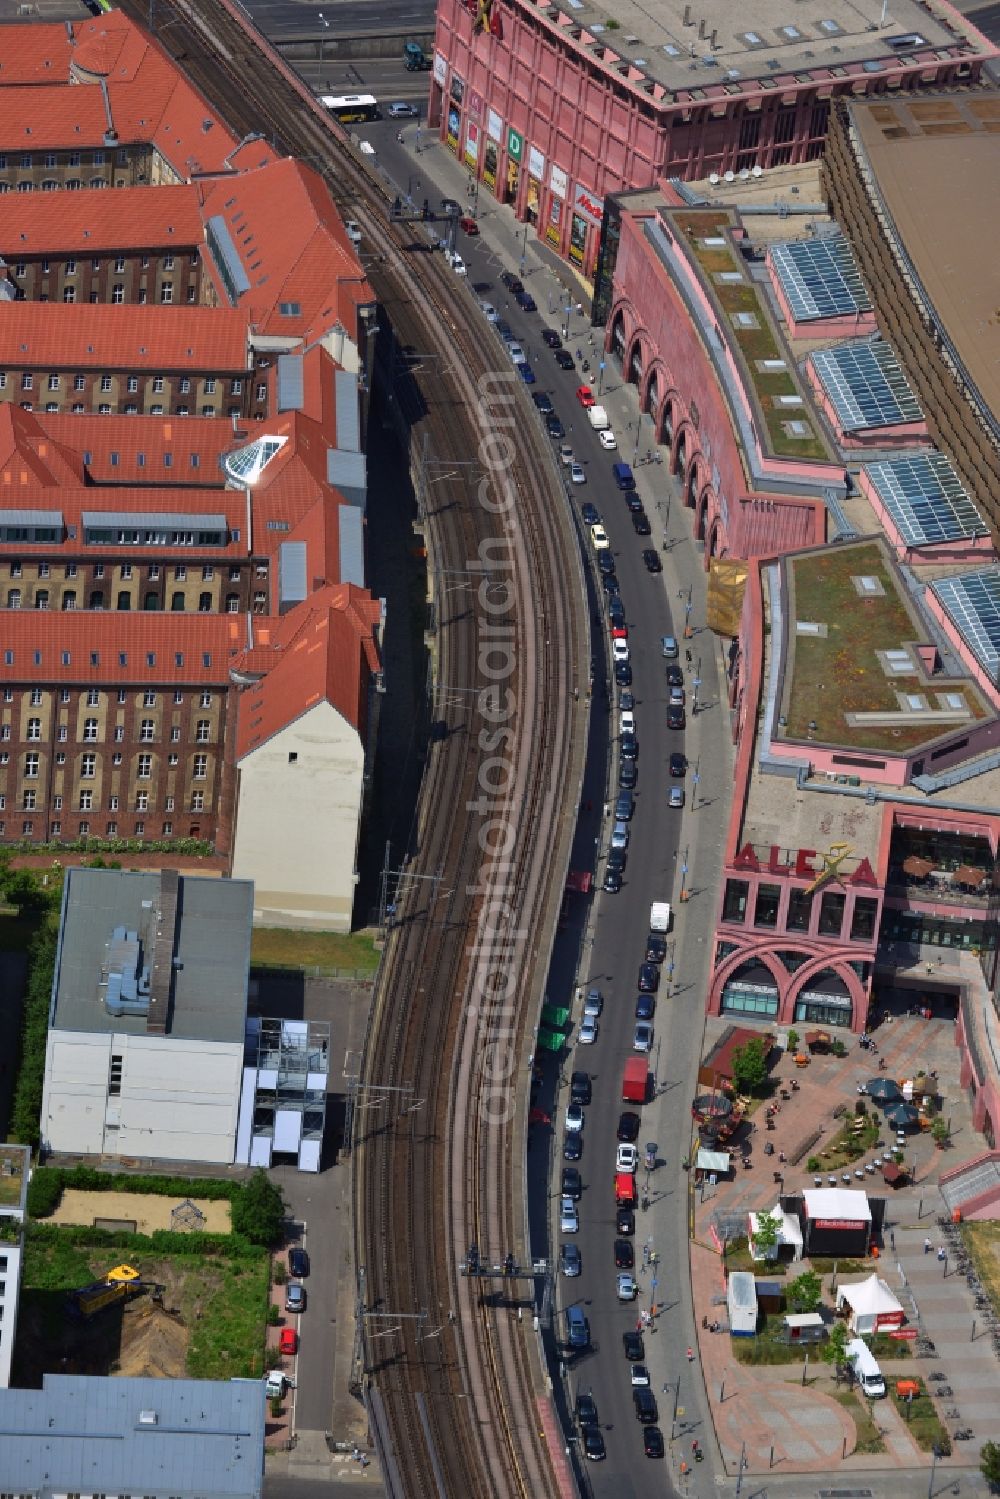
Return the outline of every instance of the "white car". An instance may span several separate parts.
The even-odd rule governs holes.
[[[632,1143],[619,1143],[617,1147],[616,1160],[616,1171],[633,1174],[637,1172],[639,1156],[637,1146]]]
[[[579,1229],[579,1222],[576,1204],[572,1198],[563,1196],[561,1200],[560,1215],[560,1232],[564,1234],[577,1233]]]
[[[450,252],[447,257],[450,265],[456,275],[461,276],[467,276],[467,267],[461,255],[456,252]]]
[[[599,988],[594,987],[588,990],[584,1006],[584,1015],[597,1017],[601,1015],[603,1008],[603,995]]]
[[[527,364],[527,358],[522,348],[517,342],[508,344],[508,351],[511,359],[515,366]]]
[[[613,432],[610,428],[606,428],[599,431],[598,435],[600,443],[603,449],[610,451],[617,449],[617,442]]]
[[[593,1045],[597,1038],[599,1023],[595,1016],[585,1016],[581,1024],[578,1040],[581,1045]]]
[[[577,1133],[583,1130],[584,1122],[584,1110],[582,1104],[571,1102],[568,1106],[566,1115],[565,1128],[567,1133]]]
[[[638,1021],[635,1027],[633,1042],[633,1050],[637,1052],[649,1053],[652,1048],[654,1030],[651,1023],[644,1021]]]
[[[644,1364],[638,1363],[634,1363],[630,1366],[631,1370],[631,1385],[636,1388],[649,1387],[650,1383],[650,1378],[648,1370]]]
[[[558,452],[561,464],[568,467],[574,464],[575,460],[572,448],[569,444],[564,443],[560,445]]]
[[[605,529],[602,524],[593,524],[590,529],[590,535],[592,544],[595,550],[599,551],[609,549],[610,547],[610,542]]]
[[[612,654],[614,662],[627,662],[631,659],[627,641],[617,638],[612,641]]]
[[[617,1277],[617,1298],[619,1302],[626,1302],[635,1300],[638,1294],[638,1286],[632,1274],[628,1273],[620,1273]]]
[[[483,301],[480,305],[481,310],[486,319],[490,324],[494,324],[498,322],[498,314],[495,308],[491,303]]]
[[[619,730],[620,734],[629,733],[635,734],[636,730],[635,716],[634,711],[628,710],[624,710],[620,713]]]
[[[583,468],[578,462],[574,461],[569,465],[571,482],[578,485],[586,484],[587,480],[587,476]]]

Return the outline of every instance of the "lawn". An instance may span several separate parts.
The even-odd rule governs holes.
[[[379,957],[370,934],[363,932],[349,934],[276,928],[256,928],[252,930],[251,965],[255,967],[304,970],[336,977],[367,977],[375,972]]]
[[[941,728],[932,725],[851,727],[844,716],[851,712],[900,712],[897,691],[926,691],[921,675],[888,678],[875,652],[895,649],[926,634],[911,616],[900,595],[881,547],[872,542],[810,553],[786,562],[791,596],[790,621],[801,620],[826,625],[826,637],[791,634],[782,705],[788,739],[806,740],[811,721],[817,726],[813,734],[817,742],[885,752],[910,750],[936,737]],[[860,598],[852,580],[857,575],[873,576],[883,584],[885,596]],[[970,685],[950,689],[962,692],[974,718],[982,717],[983,709]]]
[[[876,1423],[867,1407],[863,1405],[855,1392],[840,1390],[835,1393],[835,1399],[847,1411],[854,1423],[856,1431],[855,1453],[859,1455],[870,1455],[885,1452],[885,1446],[881,1429]]]
[[[981,1221],[973,1223],[962,1223],[961,1232],[985,1292],[990,1299],[995,1312],[1000,1314],[1000,1222]]]
[[[938,1417],[936,1407],[922,1386],[920,1392],[911,1403],[898,1399],[893,1392],[890,1397],[894,1402],[901,1419],[907,1427],[910,1435],[922,1451],[929,1453],[936,1444],[946,1456],[951,1453],[951,1441],[946,1429]]]

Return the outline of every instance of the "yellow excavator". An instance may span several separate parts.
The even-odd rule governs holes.
[[[154,1295],[161,1295],[165,1287],[142,1279],[139,1271],[126,1263],[111,1268],[102,1279],[89,1285],[69,1292],[68,1299],[70,1310],[75,1315],[88,1318],[109,1306],[127,1301],[148,1291]]]

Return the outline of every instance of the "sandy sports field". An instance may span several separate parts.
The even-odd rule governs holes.
[[[58,1208],[46,1221],[91,1227],[100,1220],[113,1221],[120,1225],[134,1223],[136,1233],[147,1235],[157,1230],[172,1230],[171,1213],[185,1198],[117,1192],[89,1192],[70,1188],[65,1190]],[[198,1225],[200,1231],[222,1234],[231,1233],[230,1203],[226,1200],[190,1199],[204,1216],[204,1222]]]

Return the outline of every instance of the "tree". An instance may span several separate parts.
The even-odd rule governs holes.
[[[813,1313],[819,1308],[822,1298],[822,1280],[813,1270],[807,1270],[787,1285],[786,1292],[786,1302],[797,1313]]]
[[[762,1039],[754,1038],[741,1047],[736,1048],[733,1053],[732,1064],[733,1081],[737,1091],[745,1093],[754,1093],[762,1088],[767,1079],[767,1051]]]
[[[845,1322],[838,1321],[831,1327],[828,1339],[821,1349],[820,1356],[823,1361],[834,1366],[837,1382],[839,1383],[842,1368],[847,1364],[847,1345],[851,1339],[849,1330]]]
[[[794,1028],[790,1028],[787,1034],[788,1050],[794,1052],[798,1045],[800,1039],[799,1034]]]
[[[259,1168],[233,1199],[231,1213],[233,1231],[255,1244],[271,1247],[280,1242],[283,1235],[285,1204],[281,1191],[269,1178],[263,1170]]]
[[[996,1491],[1000,1486],[1000,1444],[991,1440],[983,1444],[980,1453],[980,1467],[983,1475],[990,1487],[991,1491]]]
[[[752,1237],[756,1257],[766,1256],[768,1251],[776,1247],[781,1226],[781,1220],[776,1213],[766,1212],[756,1215],[756,1225]]]

